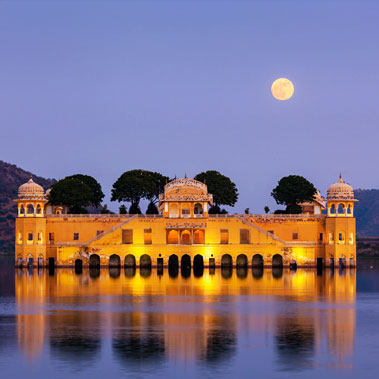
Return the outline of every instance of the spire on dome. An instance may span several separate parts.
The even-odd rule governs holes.
[[[338,183],[344,183],[343,178],[342,180],[342,175],[340,172]]]

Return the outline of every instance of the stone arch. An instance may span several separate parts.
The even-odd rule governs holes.
[[[194,213],[195,217],[202,217],[203,213],[203,207],[201,203],[196,203],[194,207]]]
[[[25,208],[23,204],[21,204],[20,211],[20,215],[25,215]]]
[[[352,213],[352,208],[351,204],[348,204],[347,209],[347,214],[351,215]]]
[[[245,267],[245,269],[248,265],[248,259],[246,255],[245,254],[241,254],[237,256],[236,265],[237,268]]]
[[[340,215],[345,213],[345,208],[344,204],[340,203],[339,202],[337,209],[337,214],[339,214]]]
[[[181,268],[186,269],[190,269],[191,267],[191,258],[188,254],[184,254],[181,258]]]
[[[109,258],[109,267],[120,267],[121,265],[121,261],[120,256],[116,254],[112,254]]]
[[[281,255],[279,254],[275,254],[272,259],[272,267],[274,267],[278,268],[283,267],[283,259]]]
[[[192,240],[190,231],[188,230],[183,230],[182,232],[181,230],[180,243],[186,245],[190,245],[192,244]]]
[[[42,213],[42,209],[40,204],[37,204],[36,210],[36,214],[40,215]]]
[[[231,255],[229,254],[225,254],[222,256],[221,263],[221,267],[232,267],[233,265],[233,260]]]
[[[129,254],[125,256],[124,263],[124,267],[131,268],[135,268],[136,266],[136,260],[134,255],[130,254]]]
[[[291,259],[290,262],[290,266],[289,266],[291,270],[297,270],[297,261],[295,259]]]
[[[82,259],[76,259],[75,262],[75,272],[77,273],[82,272],[83,263]]]
[[[91,256],[90,254],[89,265],[92,268],[99,268],[100,266],[100,259],[99,255],[95,254],[92,254]]]
[[[149,255],[145,254],[143,254],[140,258],[140,268],[151,268],[152,263],[151,261],[151,257]]]
[[[27,207],[27,213],[28,215],[33,214],[34,214],[34,208],[33,204],[28,204]]]
[[[194,268],[203,268],[204,266],[204,260],[202,255],[198,254],[194,256],[193,264]]]
[[[198,229],[200,230],[194,230],[193,235],[193,244],[204,244],[205,242],[205,234],[204,230],[202,230]]]
[[[175,254],[171,254],[173,255],[170,255],[168,263],[169,267],[174,268],[178,268],[179,266],[179,260],[177,255]]]
[[[252,259],[252,267],[256,268],[260,268],[263,267],[264,263],[264,260],[262,255],[260,254],[255,254]]]
[[[177,230],[173,229],[167,232],[167,243],[170,244],[178,244],[179,242],[179,234]]]
[[[334,204],[332,204],[330,208],[330,214],[335,214],[336,213],[336,209]]]

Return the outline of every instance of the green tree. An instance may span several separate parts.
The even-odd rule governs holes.
[[[138,170],[131,170],[123,173],[113,185],[111,201],[126,201],[132,203],[134,213],[139,207],[139,203],[141,199],[147,199],[154,202],[158,200],[159,193],[163,191],[163,188],[168,178],[158,173],[145,170],[136,169]],[[130,209],[128,213],[132,213]]]
[[[69,213],[74,213],[78,214],[83,213],[88,213],[85,208],[91,205],[91,201],[93,200],[91,188],[81,180],[74,178],[69,178],[69,177],[58,181],[51,186],[51,191],[49,195],[49,203],[52,205],[66,205],[69,209]]]
[[[267,215],[270,211],[270,208],[267,206],[266,207],[265,205],[264,210]]]
[[[119,208],[119,214],[127,214],[127,209],[125,205],[123,203]]]
[[[159,214],[158,210],[155,203],[152,201],[150,201],[147,208],[146,213],[147,214]]]
[[[105,195],[102,191],[101,185],[92,176],[80,174],[76,174],[71,176],[66,177],[66,178],[77,179],[81,181],[89,187],[91,191],[90,205],[94,206],[95,207],[99,207]]]
[[[223,205],[234,206],[238,199],[238,191],[236,185],[227,177],[214,170],[209,170],[196,175],[194,179],[204,183],[208,186],[208,192],[213,195],[214,206],[218,206]]]
[[[249,214],[250,213],[250,209],[248,208],[246,208],[244,212],[246,213],[244,214]]]
[[[296,175],[289,175],[291,176],[284,177],[279,181],[277,186],[272,191],[271,195],[275,200],[278,204],[285,205],[286,207],[285,213],[290,213],[292,214],[301,213],[301,207],[299,204],[303,202],[312,201],[316,193],[316,189],[313,184],[303,177]]]

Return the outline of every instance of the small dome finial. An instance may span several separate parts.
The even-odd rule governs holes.
[[[340,172],[339,177],[338,183],[339,181],[339,183],[343,183],[342,175]]]
[[[187,179],[187,177],[186,172],[184,178]]]

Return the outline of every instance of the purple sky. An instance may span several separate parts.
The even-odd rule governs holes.
[[[161,172],[169,176],[192,176],[203,170],[215,169],[230,177],[239,187],[240,198],[234,210],[242,211],[247,207],[260,214],[266,204],[275,209],[270,192],[281,177],[290,174],[304,175],[325,194],[328,185],[337,180],[340,170],[345,180],[357,188],[379,188],[379,1],[328,1],[324,0],[272,1],[176,1],[75,2],[0,1],[0,103],[1,159],[43,176],[59,178],[76,173],[91,174],[100,181],[108,196],[113,182],[126,170],[140,168]],[[295,93],[292,99],[282,102],[274,99],[270,92],[271,83],[278,77],[287,77],[294,83]]]

